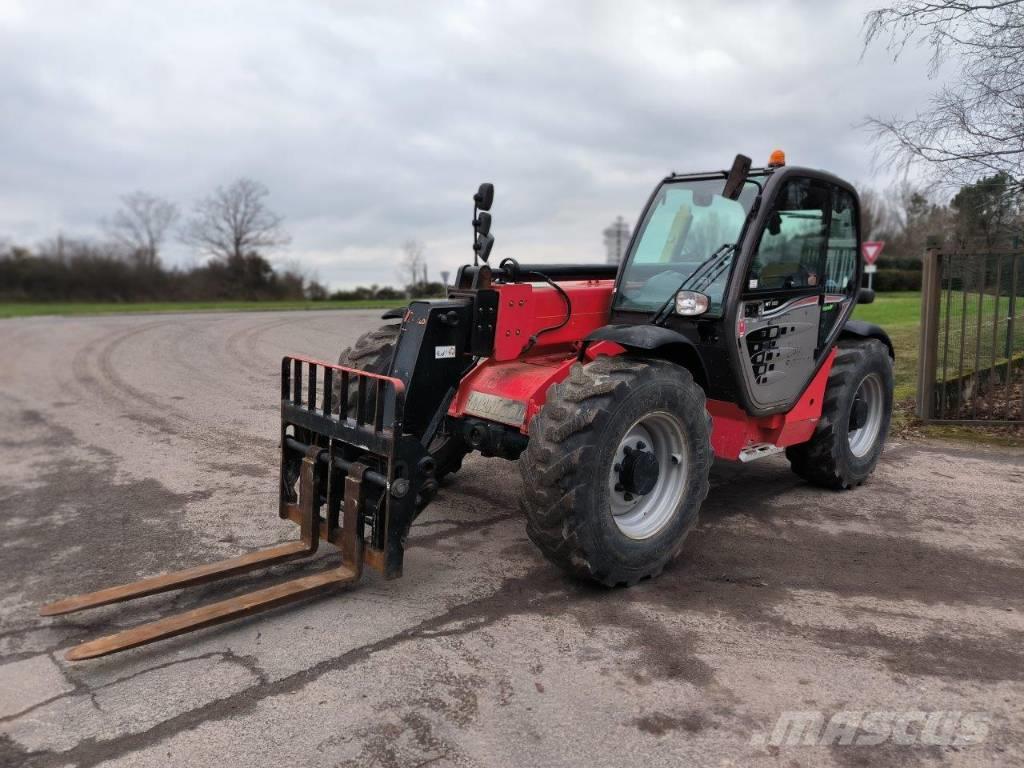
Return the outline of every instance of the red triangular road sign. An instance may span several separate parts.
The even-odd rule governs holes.
[[[870,265],[876,262],[885,245],[885,241],[866,241],[862,243],[862,255],[865,263]]]

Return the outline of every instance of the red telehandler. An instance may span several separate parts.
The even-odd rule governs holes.
[[[655,188],[642,213],[622,265],[520,264],[510,257],[491,267],[493,185],[483,184],[474,196],[474,264],[462,267],[446,299],[417,301],[384,315],[387,325],[360,338],[336,365],[295,355],[281,361],[280,515],[299,524],[299,540],[240,557],[66,599],[42,607],[42,615],[62,614],[209,581],[313,554],[322,540],[341,550],[339,566],[78,645],[67,658],[88,659],[159,640],[356,582],[365,564],[390,579],[402,575],[405,542],[413,521],[470,451],[518,461],[524,481],[520,501],[529,536],[548,559],[568,572],[615,587],[657,575],[678,553],[699,515],[713,458],[745,462],[784,451],[797,475],[825,489],[852,489],[874,470],[888,432],[893,398],[893,347],[883,329],[850,319],[856,304],[873,300],[873,293],[862,288],[858,198],[853,186],[823,171],[787,166],[780,151],[761,169],[740,154],[729,171],[669,175]]]

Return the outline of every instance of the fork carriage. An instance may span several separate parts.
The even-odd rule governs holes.
[[[217,562],[64,599],[44,606],[39,613],[45,616],[61,615],[223,579],[238,574],[314,555],[322,541],[337,547],[342,558],[339,566],[185,612],[78,645],[65,655],[70,660],[94,658],[235,619],[357,582],[365,564],[389,578],[401,577],[405,539],[417,509],[434,493],[433,460],[418,438],[403,433],[405,383],[398,379],[295,355],[283,357],[281,369],[281,452],[278,515],[299,525],[299,540]]]

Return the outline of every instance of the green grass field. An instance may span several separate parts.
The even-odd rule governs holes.
[[[0,303],[0,318],[46,315],[88,315],[120,313],[187,312],[218,311],[276,311],[389,308],[405,305],[406,300],[319,301],[212,301],[178,302],[114,303],[15,303]]]
[[[1024,434],[1012,427],[987,427],[937,423],[919,424],[914,414],[919,347],[920,293],[916,292],[878,294],[875,303],[856,307],[854,318],[879,324],[886,330],[892,340],[896,356],[894,430],[909,430],[929,437],[1017,447],[1024,447]],[[964,333],[969,347],[973,342],[977,324],[978,304],[976,296],[969,296],[965,311],[961,294],[954,294],[951,308],[952,320],[959,316],[958,311],[968,319]],[[982,329],[992,328],[985,320],[995,311],[994,302],[989,295],[981,301]],[[981,360],[987,360],[986,347],[991,348],[988,330],[983,330]],[[955,339],[960,330],[953,321],[950,330],[951,338]],[[1022,333],[1015,333],[1015,348],[1019,348]],[[999,345],[1005,341],[1005,328],[997,337]],[[960,296],[959,311],[956,305]]]
[[[885,326],[915,324],[919,323],[921,292],[894,292],[877,294],[876,300],[873,304],[861,305],[856,308],[854,316],[859,319]]]
[[[939,341],[940,355],[947,330],[949,337],[946,376],[955,377],[960,371],[960,345],[964,346],[963,373],[969,373],[975,369],[986,369],[1005,358],[1007,324],[1003,322],[993,323],[996,317],[1005,318],[1008,304],[1005,296],[997,306],[995,296],[983,295],[980,302],[976,293],[964,294],[956,290],[943,305],[940,316]],[[881,325],[891,336],[897,356],[896,367],[896,398],[900,400],[915,395],[919,344],[920,292],[879,294],[874,304],[856,307],[854,317]],[[1014,327],[1014,338],[1009,347],[1019,351],[1024,343],[1024,322],[1018,322]],[[944,321],[948,308],[949,324]],[[943,303],[948,298],[944,292]]]
[[[892,340],[896,356],[895,379],[895,397],[899,402],[915,396],[918,359],[920,310],[921,297],[920,292],[896,292],[877,295],[874,304],[858,306],[855,311],[854,318],[878,324],[886,330]]]

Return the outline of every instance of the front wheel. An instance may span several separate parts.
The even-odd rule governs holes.
[[[788,448],[786,454],[795,473],[812,484],[836,490],[848,489],[861,484],[873,471],[882,452],[889,428],[892,413],[894,381],[891,359],[885,346],[876,339],[840,341],[825,392],[821,417],[814,434],[808,442]]]
[[[530,425],[530,441],[518,462],[524,482],[522,507],[527,517],[527,533],[548,559],[571,573],[590,578],[609,586],[628,585],[657,574],[678,555],[708,492],[712,457],[704,393],[686,369],[663,361],[602,356],[590,364],[574,364],[567,379],[549,390],[546,403]]]

